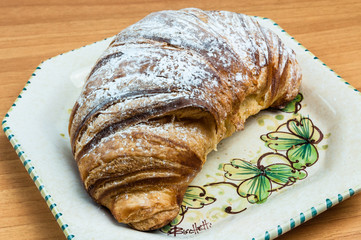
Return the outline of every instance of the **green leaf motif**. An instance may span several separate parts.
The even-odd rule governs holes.
[[[239,181],[248,179],[253,177],[261,173],[259,169],[255,166],[248,162],[241,159],[232,159],[230,164],[224,164],[223,170],[225,171],[225,177],[231,180]]]
[[[292,162],[292,166],[296,169],[301,170],[313,165],[318,159],[318,153],[315,144],[317,144],[323,139],[323,135],[318,127],[314,126],[313,122],[309,118],[301,117],[300,121],[296,119],[289,120],[286,124],[282,124],[277,130],[261,136],[261,140],[265,142],[267,147],[277,151],[287,151],[287,155],[288,159]]]
[[[297,145],[287,151],[287,155],[291,162],[292,162],[292,166],[296,169],[303,169],[307,167],[312,166],[318,159],[318,153],[314,145],[308,143],[300,145]]]
[[[287,150],[296,145],[305,143],[308,140],[303,139],[296,135],[290,134],[292,133],[283,132],[279,132],[275,131],[277,132],[272,132],[261,136],[261,139],[266,142],[267,147],[268,147],[274,150]]]
[[[299,103],[303,100],[303,96],[300,92],[295,98],[284,107],[281,111],[289,113],[297,113],[301,108],[301,104]]]
[[[282,164],[274,164],[276,165],[271,165],[269,166],[265,169],[267,177],[273,182],[278,184],[282,186],[289,185],[293,184],[296,180],[300,180],[305,178],[307,175],[307,173],[303,171],[295,171],[291,166]],[[276,188],[272,189],[275,190]]]
[[[286,156],[278,153],[267,153],[262,155],[259,159],[258,164],[258,168],[263,169],[264,174],[272,183],[272,191],[294,184],[298,180],[302,180],[307,176],[307,172],[302,170],[298,170],[294,169],[291,165],[292,163],[288,160]]]
[[[173,219],[170,223],[165,226],[161,228],[161,232],[168,233],[172,227],[178,225],[183,221],[185,213],[190,209],[198,209],[202,208],[206,205],[213,204],[216,200],[216,198],[209,196],[203,188],[198,186],[189,186],[186,191],[178,214],[176,218]]]
[[[301,118],[300,122],[299,120],[295,119],[288,121],[287,126],[291,133],[301,138],[308,140],[313,136],[314,128],[312,121],[308,118]]]
[[[251,203],[260,203],[258,204],[265,202],[269,195],[270,195],[270,191],[272,187],[271,182],[266,176],[262,175],[259,175],[244,181],[238,186],[237,191],[240,196],[246,198]]]
[[[242,197],[247,198],[248,202],[253,203],[264,203],[272,192],[284,187],[294,184],[298,180],[304,179],[307,175],[306,171],[294,169],[291,165],[292,164],[286,156],[278,153],[265,153],[259,159],[256,166],[244,160],[240,159],[233,159],[230,164],[225,164],[224,169],[225,173],[224,176],[228,179],[235,181],[241,181],[237,188],[237,193]]]
[[[216,200],[214,197],[207,195],[206,191],[202,188],[198,186],[189,186],[186,191],[186,192],[184,196],[182,205],[188,208],[197,209],[202,208],[206,205],[212,204]]]

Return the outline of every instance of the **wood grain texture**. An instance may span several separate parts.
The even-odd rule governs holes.
[[[208,10],[227,10],[271,18],[306,47],[357,89],[361,90],[361,1],[357,0],[323,1],[305,0],[294,1],[286,0],[270,0],[266,1],[238,0],[188,1],[180,0],[176,1],[166,0],[161,1],[151,0],[116,1],[112,0],[97,1],[91,0],[66,0],[62,1],[48,0],[1,0],[0,5],[0,116],[4,116],[34,70],[42,61],[59,54],[114,35],[127,26],[139,20],[151,12],[167,9],[178,9],[188,7],[196,7]],[[0,239],[66,239],[34,184],[30,178],[4,134],[0,135]],[[360,239],[361,233],[361,195],[356,195],[282,236],[278,239]]]

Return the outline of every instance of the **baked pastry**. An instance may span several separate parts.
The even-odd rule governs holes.
[[[209,152],[216,148],[218,142],[244,127],[245,119],[265,108],[282,106],[297,95],[301,79],[300,69],[293,51],[284,45],[276,34],[262,27],[251,17],[241,14],[223,11],[204,11],[192,8],[175,11],[164,11],[153,13],[119,33],[92,69],[71,114],[69,129],[72,149],[85,189],[96,202],[108,208],[119,222],[126,223],[138,230],[150,230],[159,228],[170,222],[178,213],[181,202],[188,185],[201,169]]]

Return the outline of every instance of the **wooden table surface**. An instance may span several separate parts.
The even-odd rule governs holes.
[[[152,12],[167,9],[178,9],[188,7],[196,7],[208,10],[228,10],[271,18],[346,80],[361,91],[361,0],[320,1],[312,0],[293,1],[289,0],[276,0],[258,1],[250,0],[176,1],[166,0],[162,1],[130,0],[126,1],[106,0],[101,1],[87,0],[35,0],[31,1],[21,0],[0,0],[0,116],[4,116],[39,63],[51,57],[105,38],[113,35]],[[4,134],[0,134],[0,239],[65,239],[62,232],[34,184],[28,175],[15,152]],[[345,201],[280,237],[279,239],[361,239],[361,193]],[[355,130],[355,134],[359,134],[359,130]]]

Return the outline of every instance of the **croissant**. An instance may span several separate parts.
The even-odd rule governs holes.
[[[144,231],[160,228],[177,216],[185,191],[205,162],[208,153],[216,148],[218,142],[243,128],[247,118],[268,107],[282,107],[297,95],[301,79],[300,68],[296,60],[294,52],[283,44],[278,36],[267,29],[260,26],[255,19],[245,15],[226,11],[204,11],[192,8],[175,11],[163,11],[153,13],[119,33],[93,67],[71,114],[69,128],[72,149],[85,189],[95,201],[109,209],[117,221],[128,224],[133,228]]]

